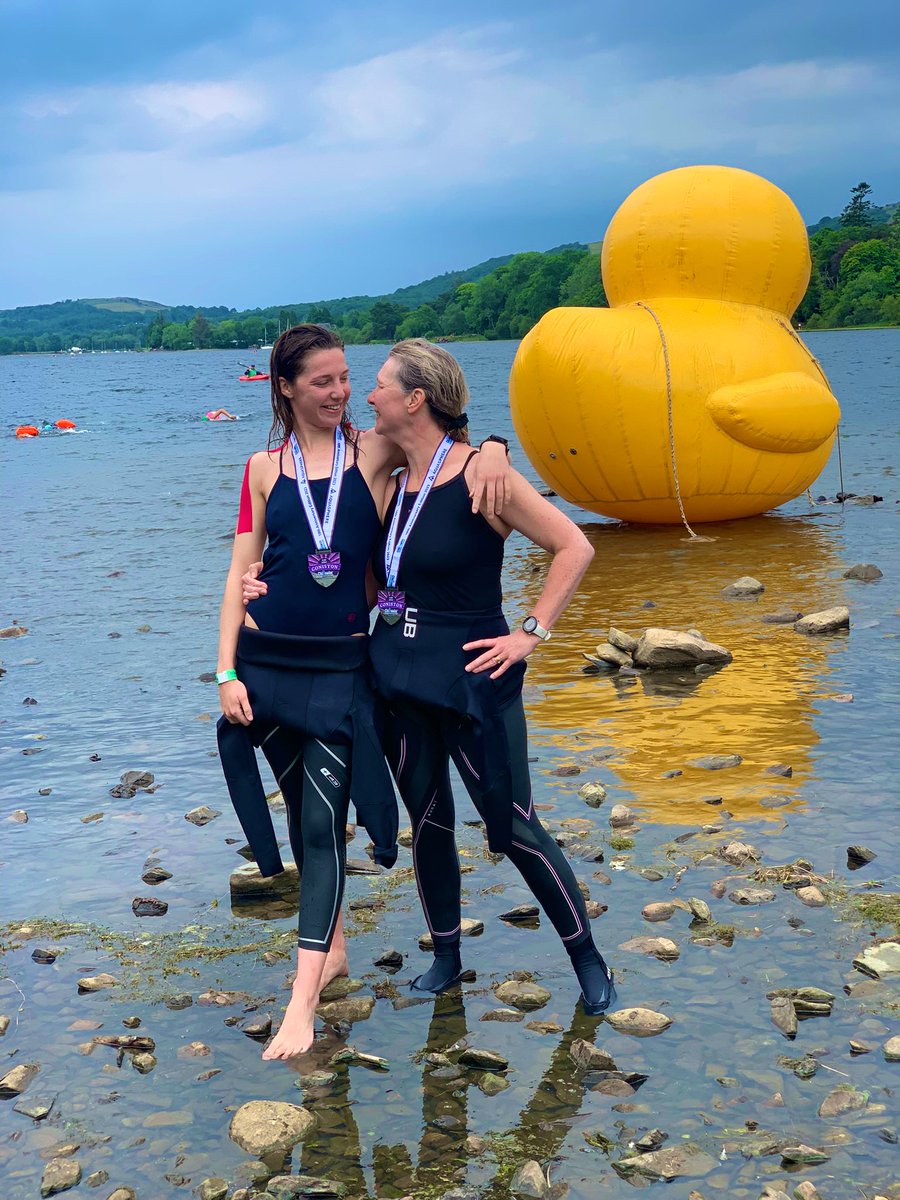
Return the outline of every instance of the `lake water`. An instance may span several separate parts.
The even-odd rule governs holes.
[[[873,912],[854,921],[853,899],[897,892],[898,649],[900,330],[813,334],[808,339],[842,405],[844,488],[884,497],[877,505],[792,503],[764,517],[702,529],[715,540],[690,543],[682,529],[630,529],[571,509],[597,550],[587,577],[548,645],[532,654],[526,685],[536,799],[553,828],[605,853],[605,863],[576,858],[576,871],[605,910],[593,930],[619,976],[619,1004],[660,1010],[674,1021],[661,1036],[637,1040],[577,1014],[577,987],[550,926],[510,927],[498,914],[530,898],[511,865],[487,858],[479,829],[460,825],[467,915],[484,920],[485,934],[463,944],[474,977],[458,995],[406,1008],[404,984],[427,960],[415,946],[423,927],[405,849],[393,874],[348,878],[349,902],[375,897],[381,906],[350,912],[351,967],[375,1009],[348,1034],[351,1045],[390,1060],[387,1074],[339,1065],[333,1083],[297,1090],[311,1064],[262,1064],[259,1045],[223,1022],[252,1006],[279,1019],[295,918],[277,909],[231,909],[228,882],[242,840],[215,758],[216,687],[200,678],[215,667],[217,615],[245,458],[267,441],[268,386],[238,383],[239,356],[225,352],[0,359],[0,492],[5,520],[0,627],[19,621],[29,634],[0,642],[0,889],[4,930],[0,1012],[13,1020],[0,1045],[0,1074],[23,1061],[42,1065],[25,1098],[56,1099],[45,1121],[0,1105],[0,1166],[4,1200],[37,1195],[43,1151],[73,1141],[85,1177],[99,1169],[146,1200],[187,1194],[210,1175],[236,1182],[245,1155],[226,1135],[231,1108],[256,1098],[305,1103],[320,1118],[316,1136],[294,1152],[294,1170],[342,1181],[351,1197],[506,1196],[514,1167],[533,1157],[574,1197],[629,1196],[633,1186],[611,1167],[646,1130],[668,1133],[664,1148],[695,1142],[709,1157],[702,1176],[670,1183],[666,1196],[758,1197],[763,1182],[814,1180],[826,1200],[879,1193],[896,1197],[896,1071],[880,1052],[900,1013],[892,981],[869,980],[851,965],[860,948],[896,930]],[[586,675],[584,659],[612,624],[634,633],[650,624],[697,629],[734,652],[734,664],[710,678]],[[823,878],[828,905],[809,909],[774,881],[774,901],[746,908],[727,899],[734,887],[761,886],[713,853],[734,838],[758,846],[764,868],[806,859]],[[505,393],[515,343],[453,346],[471,382],[473,431],[513,437]],[[145,1077],[104,1046],[80,1055],[84,1018],[115,1034],[133,1013],[157,1043],[158,1066]],[[769,990],[820,986],[836,997],[830,1017],[803,1021],[795,1041],[786,1041],[769,1019]],[[490,1096],[480,1072],[434,1067],[421,1057],[463,1039],[509,1057],[508,1088]],[[546,554],[513,536],[504,576],[508,614],[518,620],[539,593]],[[523,968],[553,992],[547,1006],[516,1024],[481,1020],[500,1006],[490,986]],[[607,1095],[567,1055],[578,1036],[607,1048],[622,1070],[649,1077],[632,1095]],[[811,640],[760,618],[784,605],[806,611],[848,604],[851,633]],[[642,920],[644,904],[698,896],[712,906],[714,935],[679,909],[665,925]],[[385,349],[349,347],[357,418]],[[827,1119],[816,1110],[836,1085],[852,1085],[868,1097],[854,1113]],[[671,937],[681,953],[674,963],[618,949],[638,934]],[[74,418],[80,432],[21,442],[10,436],[17,423]],[[826,1149],[828,1161],[786,1174],[778,1148],[799,1142]],[[133,767],[152,771],[158,790],[118,800],[109,791]],[[767,586],[758,602],[724,601],[721,588],[747,573]],[[121,978],[119,989],[79,997],[75,980],[105,970]],[[206,1007],[197,998],[212,986],[247,992],[244,1006]],[[170,904],[163,919],[134,918],[130,901],[150,892]],[[711,773],[688,765],[703,754],[740,754],[741,766]],[[639,826],[623,838],[607,824],[613,803],[632,807]],[[846,847],[859,842],[879,856],[864,870],[848,871]],[[152,890],[139,877],[152,854],[174,877]],[[390,945],[408,959],[393,978],[371,963]],[[846,568],[876,562],[885,576],[873,584],[843,579]],[[835,455],[811,493],[833,497],[840,486]],[[330,1031],[310,1057],[320,1069],[345,1041]],[[606,786],[608,801],[594,811],[577,794],[591,780]],[[38,917],[92,925],[79,934],[60,926],[13,932]],[[239,423],[206,423],[200,414],[219,405],[242,415]],[[204,803],[222,814],[198,829],[183,814]],[[201,1059],[179,1057],[178,1050],[199,1039],[212,1051]],[[31,960],[36,945],[60,951],[52,965]],[[850,1037],[872,1045],[872,1053],[850,1056]],[[179,1010],[163,1002],[185,992],[195,1003]],[[537,481],[514,440],[514,463]],[[789,778],[765,773],[775,763],[793,767]],[[348,853],[364,859],[362,835]],[[725,897],[710,886],[728,877]]]

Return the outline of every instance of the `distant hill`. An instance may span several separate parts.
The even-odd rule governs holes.
[[[38,339],[58,341],[65,349],[68,345],[115,340],[115,335],[126,333],[137,335],[162,311],[171,323],[186,323],[200,311],[210,322],[259,316],[263,321],[276,322],[287,312],[293,320],[302,320],[311,309],[325,305],[336,318],[354,309],[367,313],[380,300],[388,300],[410,309],[435,299],[465,282],[476,282],[514,258],[511,254],[490,259],[464,270],[449,272],[381,296],[360,295],[314,302],[308,301],[244,310],[217,306],[173,305],[130,297],[86,298],[0,311],[0,340]],[[554,253],[570,248],[585,249],[581,244],[573,243],[547,252]],[[36,343],[32,349],[52,349],[56,346]]]

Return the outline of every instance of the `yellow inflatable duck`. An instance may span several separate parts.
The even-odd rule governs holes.
[[[515,430],[530,460],[547,484],[569,501],[588,510],[630,522],[663,523],[719,521],[762,513],[802,493],[818,476],[829,456],[841,411],[824,375],[788,320],[805,294],[810,272],[808,240],[802,218],[788,196],[770,182],[747,171],[719,166],[696,166],[665,172],[636,188],[614,215],[603,243],[601,269],[610,309],[560,308],[549,311],[521,342],[511,373],[510,400]]]

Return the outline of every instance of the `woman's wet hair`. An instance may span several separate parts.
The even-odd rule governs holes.
[[[282,392],[280,382],[282,378],[292,383],[305,369],[310,355],[321,350],[344,349],[344,342],[336,332],[321,325],[308,323],[295,326],[282,333],[273,345],[269,367],[273,420],[269,435],[269,449],[283,446],[293,431],[293,415],[290,402]],[[344,411],[341,424],[345,437],[355,445],[357,434],[352,425],[348,406]]]
[[[395,361],[397,382],[407,394],[418,388],[424,392],[428,408],[438,425],[456,441],[468,444],[469,440],[464,411],[470,397],[464,374],[458,362],[448,351],[423,339],[407,339],[394,345],[388,355]]]

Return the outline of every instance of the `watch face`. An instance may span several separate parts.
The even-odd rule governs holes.
[[[534,632],[537,625],[537,619],[533,616],[529,616],[522,622],[522,627],[525,632],[529,634]]]

